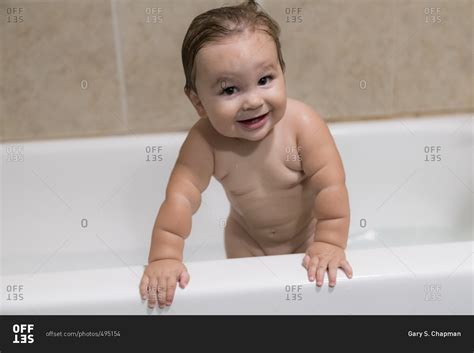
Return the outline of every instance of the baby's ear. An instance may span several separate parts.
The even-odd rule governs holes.
[[[200,100],[196,92],[186,87],[185,86],[184,91],[185,93],[188,98],[189,99],[196,110],[198,114],[201,118],[207,118],[207,115],[201,101]]]

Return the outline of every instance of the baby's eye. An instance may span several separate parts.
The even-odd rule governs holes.
[[[221,94],[224,95],[230,95],[234,94],[237,88],[233,86],[229,87],[227,87],[221,91]]]
[[[266,76],[261,78],[258,83],[260,84],[258,85],[265,85],[269,83],[273,78],[273,76],[272,75],[268,75]]]

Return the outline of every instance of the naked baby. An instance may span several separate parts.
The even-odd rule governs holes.
[[[213,176],[222,184],[230,204],[230,210],[224,231],[226,255],[231,258],[299,253],[305,253],[302,264],[310,280],[321,286],[327,271],[330,286],[335,286],[337,269],[342,268],[348,278],[352,278],[352,269],[345,257],[350,217],[349,203],[343,166],[333,139],[323,119],[310,107],[286,96],[284,72],[285,68],[280,45],[278,24],[253,1],[248,1],[241,5],[214,9],[200,15],[191,22],[182,46],[182,57],[186,80],[184,91],[200,117],[190,130],[181,148],[167,186],[165,199],[159,210],[153,230],[149,258],[140,285],[140,294],[150,307],[171,305],[178,284],[183,289],[191,279],[183,262],[184,242],[191,232],[192,216],[200,206],[202,194]]]

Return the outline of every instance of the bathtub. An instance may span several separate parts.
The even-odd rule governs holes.
[[[164,199],[166,184],[186,133],[174,133],[11,143],[2,144],[1,313],[35,315],[58,314],[131,314],[135,315],[236,314],[473,314],[472,163],[472,115],[459,115],[329,124],[345,166],[351,209],[351,220],[347,256],[355,272],[351,281],[339,269],[336,288],[328,288],[326,279],[321,289],[308,281],[301,263],[303,254],[225,260],[223,231],[229,206],[220,184],[213,179],[204,194],[201,207],[194,216],[192,233],[186,242],[184,260],[192,279],[186,289],[178,289],[172,307],[151,310],[139,297],[138,286],[148,254],[151,230],[158,209]]]

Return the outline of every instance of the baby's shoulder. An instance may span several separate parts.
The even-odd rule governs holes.
[[[212,141],[214,141],[216,137],[216,133],[208,120],[209,119],[200,118],[191,128],[188,133],[188,137],[201,140],[204,143],[208,144],[210,148],[214,148],[213,147]]]
[[[287,108],[293,109],[297,109],[301,110],[302,109],[306,109],[310,108],[310,106],[299,100],[292,98],[288,97],[287,100]]]
[[[205,119],[201,119],[192,126],[188,132],[180,149],[180,153],[179,153],[182,158],[204,159],[209,158],[214,154],[214,147],[212,143],[212,138],[210,129],[206,125]]]
[[[287,108],[286,113],[290,119],[287,120],[296,126],[306,125],[311,121],[318,120],[318,122],[323,121],[321,117],[315,109],[309,105],[296,99],[288,98],[287,101]]]

